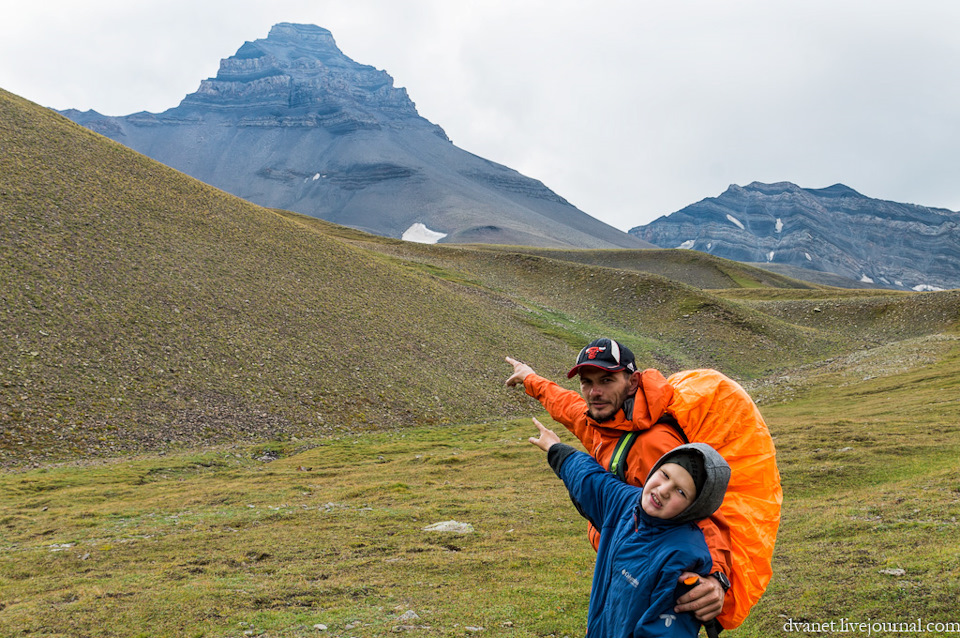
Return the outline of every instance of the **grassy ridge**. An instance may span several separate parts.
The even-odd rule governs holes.
[[[605,252],[623,261],[621,251],[558,251],[477,247],[424,246],[352,234],[352,242],[411,263],[424,264],[507,295],[530,308],[543,310],[542,316],[572,343],[581,344],[592,335],[607,331],[635,347],[641,364],[672,370],[699,367],[716,367],[742,380],[762,376],[782,368],[876,345],[953,329],[960,321],[956,290],[939,293],[904,293],[881,290],[850,290],[831,288],[787,288],[758,287],[749,267],[686,251],[632,251],[652,254],[679,277],[677,281],[629,267],[607,267],[577,262],[599,260]],[[686,271],[690,282],[708,277],[719,266],[734,274],[746,287],[707,291],[682,282]],[[650,256],[636,259],[645,265]],[[777,286],[792,281],[782,277]]]
[[[489,297],[455,289],[427,274],[411,270],[194,181],[11,95],[0,100],[0,204],[5,228],[0,243],[4,295],[0,311],[4,367],[0,370],[0,418],[4,427],[0,450],[6,463],[25,457],[106,454],[179,442],[271,436],[473,419],[517,408],[494,389],[465,393],[458,388],[500,374],[505,352],[559,362],[569,357],[569,347],[540,333],[518,317],[515,308]]]
[[[245,441],[437,423],[460,423],[520,413],[520,402],[488,381],[501,378],[506,353],[529,361],[548,376],[560,376],[581,344],[603,333],[632,344],[642,365],[671,370],[709,365],[744,380],[888,340],[937,332],[957,322],[956,299],[951,294],[860,297],[837,290],[844,311],[807,317],[831,292],[756,288],[760,285],[788,285],[791,281],[690,251],[548,251],[470,246],[423,246],[369,235],[299,215],[260,208],[199,183],[17,97],[0,92],[0,207],[4,228],[0,243],[4,295],[0,303],[0,463],[7,465],[233,440]],[[641,269],[664,271],[691,282],[749,286],[750,295],[700,289]],[[862,320],[886,327],[895,314],[904,330],[863,331]]]
[[[628,269],[607,268],[526,254],[527,248],[512,252],[502,249],[415,245],[376,238],[362,244],[408,263],[424,264],[478,284],[509,298],[539,315],[541,323],[551,324],[557,334],[565,334],[569,343],[579,345],[602,333],[618,337],[633,345],[641,364],[668,368],[723,367],[735,375],[756,376],[786,363],[796,363],[820,357],[827,351],[852,347],[848,341],[839,344],[832,336],[797,327],[691,286],[656,275]]]
[[[514,250],[528,254],[577,263],[654,274],[702,289],[752,288],[780,288],[792,290],[821,289],[825,287],[793,279],[749,265],[720,258],[701,252],[681,250],[650,249],[646,250],[559,250],[524,247],[518,247]],[[483,248],[495,251],[511,249],[493,246]]]
[[[199,183],[21,99],[0,93],[0,208],[5,226],[0,242],[3,284],[0,384],[0,462],[9,465],[47,459],[109,455],[173,445],[436,423],[455,423],[518,412],[517,400],[483,382],[500,377],[505,353],[536,362],[545,373],[559,374],[582,342],[604,332],[647,345],[643,354],[651,364],[730,363],[725,367],[756,374],[785,343],[802,344],[808,339],[787,328],[765,338],[764,355],[751,359],[725,346],[765,331],[767,322],[755,312],[710,352],[702,349],[711,341],[694,325],[702,317],[721,329],[727,317],[741,314],[731,303],[703,298],[698,290],[634,272],[621,272],[616,299],[611,301],[603,270],[529,256],[457,249],[442,254],[446,262],[397,254],[410,244],[380,240],[308,218],[265,210]],[[687,327],[674,319],[694,316]],[[641,326],[658,326],[656,335]]]

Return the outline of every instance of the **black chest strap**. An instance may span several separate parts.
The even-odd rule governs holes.
[[[609,467],[609,471],[613,473],[622,481],[626,482],[627,457],[630,450],[639,437],[640,432],[636,431],[629,431],[623,433],[619,439],[610,460]],[[689,442],[685,433],[675,418],[668,413],[666,413],[656,422],[670,426],[677,432],[684,444]]]

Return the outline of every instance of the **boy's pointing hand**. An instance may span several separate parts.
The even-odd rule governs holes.
[[[535,418],[532,419],[539,431],[539,437],[530,437],[528,441],[545,452],[549,450],[552,445],[560,442],[559,437],[551,430],[547,428]]]

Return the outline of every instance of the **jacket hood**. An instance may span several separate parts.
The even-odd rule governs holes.
[[[683,451],[692,451],[700,456],[703,462],[706,478],[694,501],[683,511],[671,520],[677,523],[693,522],[709,517],[719,508],[723,501],[731,473],[730,467],[720,454],[709,445],[702,443],[688,443],[669,451],[660,458],[647,476],[647,480],[664,464],[670,462],[671,457]]]

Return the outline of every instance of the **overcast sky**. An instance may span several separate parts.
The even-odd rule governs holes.
[[[441,126],[457,146],[536,178],[590,215],[625,230],[724,191],[731,184],[789,181],[814,189],[842,182],[870,197],[960,210],[960,3],[949,0],[683,0],[650,2],[643,0],[185,0],[0,0],[0,87],[50,108],[94,109],[109,116],[168,109],[192,92],[246,41],[264,38],[277,22],[313,23],[330,30],[342,51],[353,60],[387,71],[409,94],[422,116]]]

